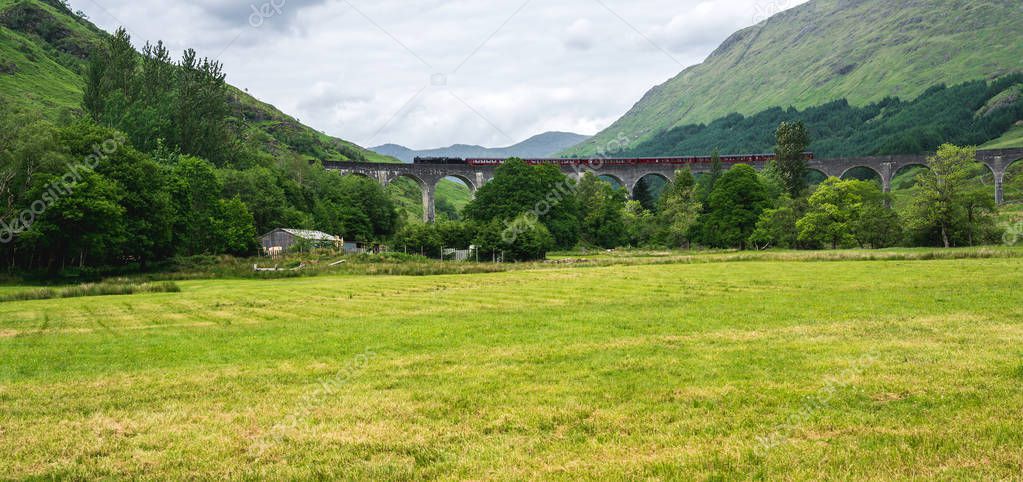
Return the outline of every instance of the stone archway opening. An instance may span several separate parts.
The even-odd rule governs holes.
[[[1017,211],[1023,210],[1023,158],[1010,163],[1005,170],[1003,177],[1003,198],[1004,204],[1015,206]]]
[[[914,196],[915,191],[922,175],[928,172],[929,168],[924,164],[908,164],[897,169],[893,174],[891,185],[891,192],[893,201],[893,207],[898,210],[902,210],[910,205]]]
[[[976,189],[982,193],[984,197],[990,199],[993,203],[997,198],[996,190],[996,182],[995,173],[991,166],[981,162],[975,162],[970,167],[970,177],[968,184],[971,189]]]
[[[410,222],[423,222],[428,204],[428,188],[424,180],[411,175],[403,174],[392,180],[386,185],[385,190],[398,207],[400,215]]]
[[[825,173],[819,170],[810,168],[812,169],[808,169],[804,177],[807,186],[812,187],[816,186],[824,182],[828,177]]]
[[[476,189],[473,182],[467,178],[460,176],[450,176],[441,180],[436,187],[435,211],[437,220],[457,220],[461,219],[461,213],[465,206],[473,199]]]
[[[618,189],[627,189],[626,183],[620,178],[616,176],[608,174],[600,174],[598,178],[612,185],[613,188]]]
[[[670,182],[669,178],[659,173],[649,173],[640,177],[632,189],[631,198],[641,203],[645,209],[656,212],[657,204]]]
[[[851,180],[872,181],[876,182],[880,185],[883,185],[883,178],[881,174],[872,168],[865,166],[856,166],[845,171],[840,177],[842,180]]]

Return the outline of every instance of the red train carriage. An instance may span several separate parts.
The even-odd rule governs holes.
[[[579,159],[546,158],[524,159],[527,164],[534,165],[550,164],[564,166],[597,165],[612,166],[635,165],[677,165],[710,164],[713,159],[709,156],[687,156],[683,157],[629,158]],[[507,159],[499,158],[472,158],[468,159],[450,158],[417,158],[415,163],[434,164],[466,164],[476,166],[496,166],[504,163]],[[721,163],[726,164],[753,163],[761,163],[770,161],[774,159],[774,154],[755,154],[751,155],[729,155],[721,156]],[[814,153],[809,152],[804,155],[807,161],[814,159]]]

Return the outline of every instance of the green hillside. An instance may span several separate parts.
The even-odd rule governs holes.
[[[992,79],[1023,68],[1023,12],[1019,0],[910,0],[894,2],[887,0],[813,0],[732,35],[702,64],[690,67],[674,78],[650,91],[621,119],[594,138],[564,153],[568,155],[588,155],[622,133],[635,140],[644,140],[675,126],[708,122],[734,112],[749,115],[774,107],[806,108],[842,98],[859,107],[893,95],[909,101],[941,82],[950,85],[976,79]]]
[[[51,119],[82,115],[83,76],[86,68],[86,61],[93,48],[104,43],[110,35],[86,20],[78,17],[58,0],[0,0],[0,99],[16,110],[36,112]],[[391,163],[401,162],[394,158],[374,152],[344,140],[332,137],[306,126],[272,106],[232,87],[230,91],[231,125],[242,140],[275,157],[309,160],[342,160]],[[459,210],[468,202],[469,195],[458,183],[446,180],[438,186],[438,198]],[[422,207],[414,208],[421,195],[405,186],[397,190],[399,205],[406,207],[410,218],[421,219]]]
[[[1023,90],[1023,74],[1012,74],[991,82],[977,80],[950,87],[942,85],[935,86],[913,100],[905,102],[893,97],[861,107],[852,106],[844,99],[801,110],[775,107],[748,117],[740,114],[732,114],[709,123],[680,126],[658,134],[626,150],[622,155],[641,156],[708,154],[715,149],[725,152],[771,152],[775,147],[777,126],[783,122],[803,122],[811,135],[810,149],[823,158],[864,155],[921,154],[935,151],[942,144],[950,142],[959,145],[986,145],[990,147],[1016,147],[1023,143],[1020,129],[1013,126],[1023,121],[1023,96],[1017,94]]]
[[[15,108],[34,111],[51,118],[80,113],[85,62],[94,47],[101,44],[110,35],[78,16],[57,0],[0,0],[0,96]],[[392,158],[378,154],[346,141],[328,136],[304,125],[270,105],[262,102],[236,89],[231,89],[232,125],[246,142],[257,143],[261,150],[276,156],[291,155],[307,159],[399,162]]]
[[[980,147],[987,149],[998,149],[1023,147],[1023,121],[1015,126],[999,138],[991,141]]]

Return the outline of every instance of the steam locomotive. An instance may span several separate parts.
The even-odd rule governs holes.
[[[687,156],[683,157],[625,158],[566,159],[552,158],[522,159],[528,164],[533,165],[549,164],[563,166],[597,165],[604,166],[627,165],[691,165],[710,164],[712,160],[711,156]],[[458,165],[481,166],[495,166],[503,164],[508,159],[498,158],[465,158],[443,157],[416,157],[413,163],[428,165]],[[775,159],[775,154],[756,154],[752,155],[726,155],[720,156],[721,164],[760,163],[767,162]],[[803,154],[806,161],[814,161],[814,155],[811,151]]]

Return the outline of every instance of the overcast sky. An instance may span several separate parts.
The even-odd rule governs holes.
[[[440,147],[456,143],[479,144],[492,147],[508,145],[545,131],[558,130],[594,134],[624,114],[646,91],[706,57],[731,33],[806,0],[265,0],[202,0],[72,0],[73,8],[85,11],[93,22],[109,31],[125,25],[138,48],[147,41],[163,40],[176,53],[187,47],[224,62],[229,82],[319,130],[369,147],[391,142],[414,148]]]

